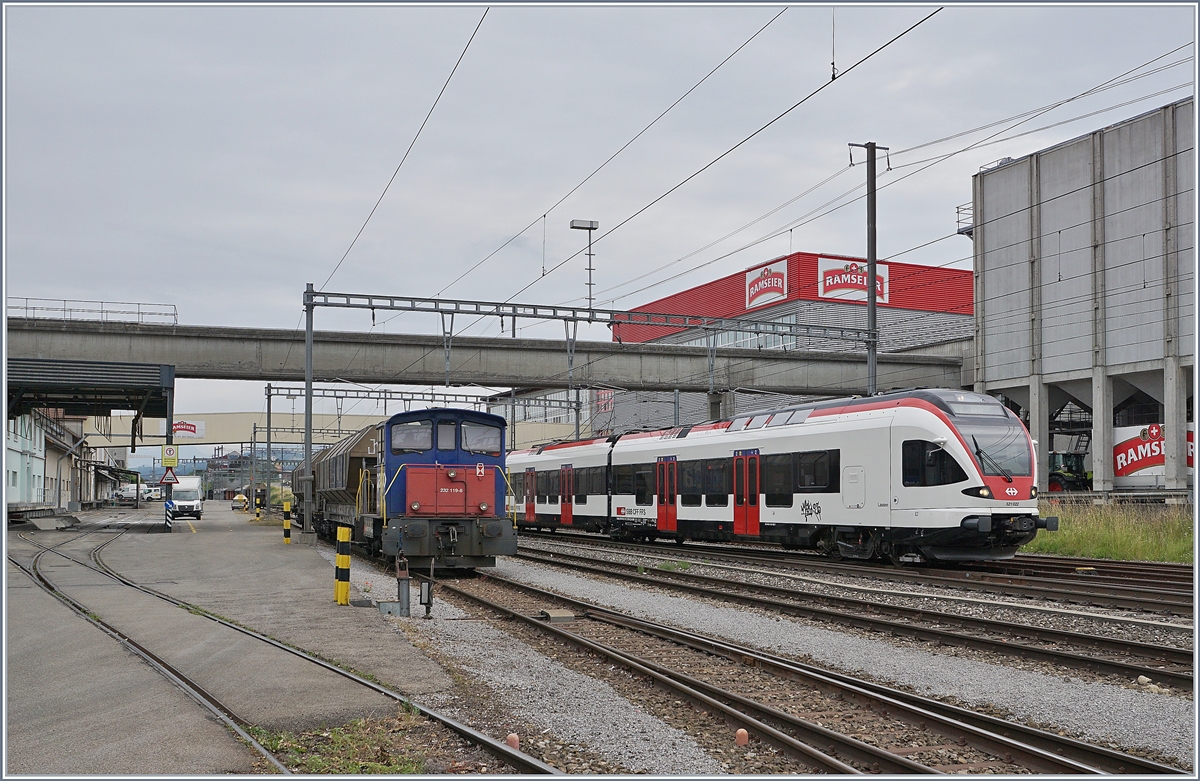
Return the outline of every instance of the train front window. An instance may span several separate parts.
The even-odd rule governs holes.
[[[1032,461],[1028,439],[1022,426],[1011,418],[993,421],[986,418],[977,418],[973,420],[960,419],[955,422],[965,441],[985,474],[991,476],[1002,476],[1006,475],[1027,476],[1032,475]]]
[[[391,428],[391,452],[396,454],[428,451],[432,446],[432,421],[426,420],[395,423]]]
[[[455,421],[439,421],[437,429],[437,440],[438,450],[445,451],[452,451],[456,449],[455,435],[456,425]]]
[[[502,433],[500,427],[479,423],[464,421],[462,425],[462,431],[463,449],[469,452],[497,456],[501,455],[502,441]]]

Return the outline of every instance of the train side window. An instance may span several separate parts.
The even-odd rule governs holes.
[[[701,498],[704,492],[703,483],[704,474],[702,461],[698,460],[682,461],[678,463],[680,500],[680,506],[697,507],[701,505]]]
[[[409,421],[397,423],[392,426],[390,436],[392,454],[428,451],[432,446],[432,421],[426,420],[419,421]]]
[[[788,453],[777,455],[767,455],[762,458],[762,491],[765,495],[765,502],[768,507],[793,507],[793,490],[796,483],[795,470],[795,454]]]
[[[751,419],[750,417],[742,417],[734,420],[726,430],[730,432],[735,432],[744,429]]]
[[[614,475],[614,485],[613,494],[629,495],[634,493],[634,469],[633,465],[619,465],[613,467]]]
[[[835,450],[827,451],[811,451],[797,454],[797,491],[801,493],[831,493],[840,491],[840,478],[839,469],[840,451]]]
[[[456,449],[456,423],[453,421],[439,421],[437,428],[437,448],[441,451],[452,451]]]
[[[469,452],[495,456],[500,456],[502,447],[502,433],[499,427],[476,422],[463,421],[462,428],[463,449]]]
[[[765,427],[774,427],[784,425],[789,421],[793,413],[784,411],[786,412],[775,413]]]
[[[576,469],[573,476],[574,482],[574,503],[586,503],[588,496],[588,484],[591,468],[586,468],[582,469]]]
[[[541,471],[536,473],[536,502],[539,504],[545,504],[550,491],[550,472]]]
[[[601,496],[606,496],[608,492],[606,467],[593,467],[592,482],[589,489],[589,494]]]
[[[902,446],[902,475],[903,485],[908,487],[948,485],[966,480],[967,475],[955,459],[938,444],[922,440],[905,440]]]
[[[509,474],[509,482],[511,495],[515,498],[524,496],[523,481],[523,473]]]
[[[549,486],[548,496],[550,504],[555,504],[559,502],[560,490],[561,483],[560,476],[560,471],[556,470],[547,473]]]
[[[719,459],[705,459],[704,465],[705,501],[706,506],[728,506],[731,487],[731,459],[727,458]]]
[[[653,504],[655,491],[654,464],[639,464],[635,466],[634,481],[635,504],[648,506]]]

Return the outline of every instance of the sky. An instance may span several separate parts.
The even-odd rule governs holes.
[[[585,303],[587,233],[568,228],[572,219],[596,220],[594,274],[597,307],[630,308],[794,251],[866,255],[863,152],[848,143],[879,143],[878,250],[880,259],[970,269],[970,240],[956,235],[958,206],[971,201],[971,175],[1005,156],[1020,157],[1193,94],[1195,5],[1121,5],[746,5],[181,6],[4,5],[4,256],[7,296],[174,305],[180,324],[300,328],[305,283],[325,291],[546,304]],[[263,409],[262,383],[179,380],[177,414]],[[434,334],[441,326],[434,315],[370,316],[368,312],[317,309],[316,328]],[[559,323],[528,324],[520,335],[562,339]],[[466,334],[498,335],[494,321],[456,324]],[[580,338],[608,339],[607,330],[581,331]]]

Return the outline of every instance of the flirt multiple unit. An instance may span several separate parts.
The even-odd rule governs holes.
[[[508,462],[514,493],[513,505],[520,528],[577,528],[627,538],[724,541],[771,541],[790,549],[811,548],[836,558],[885,558],[904,563],[1009,558],[1040,529],[1056,530],[1057,517],[1039,518],[1032,443],[1023,423],[995,398],[970,392],[929,389],[806,404],[699,425],[548,445],[511,453]]]
[[[516,531],[511,521],[503,515],[504,480],[504,419],[494,415],[459,409],[429,409],[398,414],[375,426],[370,426],[313,455],[315,504],[311,526],[320,535],[332,539],[338,526],[352,527],[352,539],[374,554],[392,557],[402,554],[414,568],[495,566],[495,556],[516,553]],[[306,471],[303,463],[293,473],[293,486],[299,487]]]

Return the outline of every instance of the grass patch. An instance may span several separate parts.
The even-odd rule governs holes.
[[[1025,552],[1117,560],[1131,560],[1193,563],[1194,531],[1191,505],[1127,504],[1095,505],[1052,503],[1042,501],[1040,507],[1041,516],[1056,515],[1060,518],[1059,530],[1055,532],[1040,531],[1034,541],[1021,549]]]
[[[658,564],[658,569],[668,571],[687,571],[691,566],[689,562],[677,561],[669,561]]]
[[[362,719],[353,721],[341,727],[312,730],[299,733],[273,732],[252,726],[249,731],[257,741],[273,753],[293,772],[308,774],[420,774],[426,771],[426,762],[420,752],[405,746],[404,733],[421,725],[424,720],[409,709],[400,708],[394,718],[381,721]]]

